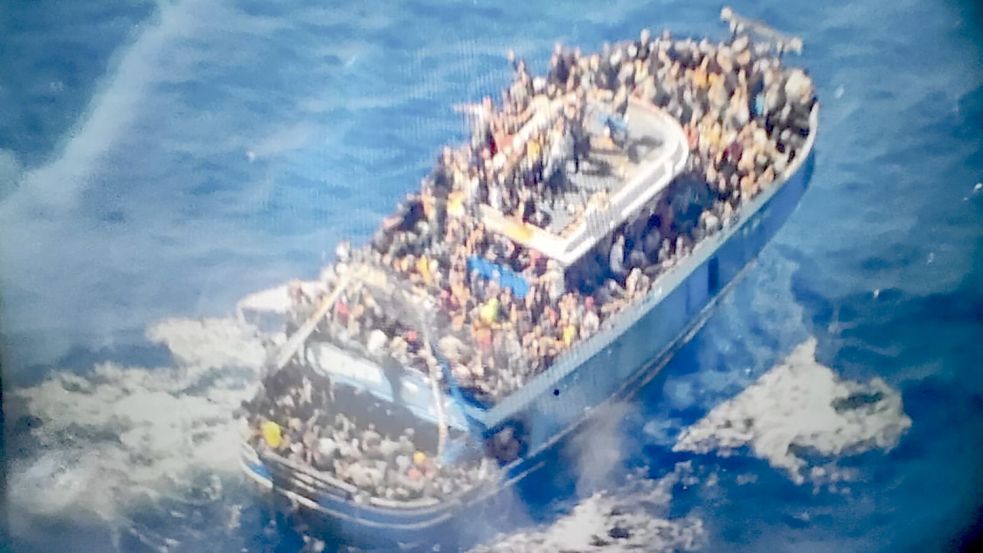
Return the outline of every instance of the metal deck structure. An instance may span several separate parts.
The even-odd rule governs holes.
[[[572,162],[567,163],[565,199],[555,202],[543,202],[552,220],[543,228],[505,215],[486,205],[481,205],[481,218],[486,227],[567,266],[571,265],[619,225],[629,220],[642,207],[668,186],[684,167],[688,156],[688,146],[685,133],[677,121],[662,110],[633,99],[626,114],[627,138],[622,149],[602,139],[603,128],[599,121],[591,120],[588,128],[592,144],[591,153],[581,164],[581,170],[575,174],[570,169]],[[562,206],[579,206],[579,213],[569,213]]]

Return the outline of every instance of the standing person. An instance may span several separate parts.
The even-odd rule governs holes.
[[[550,82],[559,86],[565,86],[567,82],[570,73],[569,58],[564,54],[563,47],[560,43],[555,43],[554,52],[550,60],[550,65],[548,74]]]
[[[625,258],[625,239],[622,233],[619,232],[609,252],[609,267],[611,272],[620,284],[624,281],[625,276],[625,268],[624,264]]]
[[[555,260],[551,259],[547,261],[547,270],[543,277],[544,282],[551,305],[555,305],[566,291],[565,277],[562,269]]]
[[[574,173],[579,173],[580,169],[581,161],[586,158],[589,152],[589,138],[583,124],[584,116],[584,112],[583,105],[578,102],[577,106],[572,106],[570,110],[569,121],[572,143],[572,154],[574,166]]]

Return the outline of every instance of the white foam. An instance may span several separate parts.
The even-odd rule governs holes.
[[[206,369],[231,366],[260,367],[263,363],[266,355],[257,330],[249,325],[227,319],[205,319],[199,320],[177,319],[167,319],[152,326],[146,334],[149,340],[166,345],[180,365]]]
[[[232,319],[190,320],[172,319],[154,326],[147,335],[168,346],[178,362],[177,366],[156,368],[126,367],[108,362],[95,367],[91,374],[84,376],[58,370],[41,383],[12,393],[24,403],[28,412],[42,421],[31,433],[33,452],[12,465],[9,484],[10,503],[17,506],[13,530],[24,529],[32,515],[87,514],[114,525],[126,520],[125,511],[136,504],[179,494],[197,474],[231,475],[237,471],[237,453],[241,428],[231,415],[241,401],[251,396],[265,355],[254,330]]]
[[[582,501],[569,513],[548,526],[497,537],[492,543],[474,548],[472,553],[564,551],[603,551],[608,552],[631,551],[688,551],[697,549],[705,544],[706,534],[702,521],[697,517],[668,518],[666,510],[672,499],[672,490],[675,485],[690,478],[692,470],[688,463],[678,463],[673,472],[657,480],[637,478],[620,488],[607,492],[599,492]],[[621,537],[612,537],[612,530],[622,532]]]
[[[577,475],[577,492],[580,497],[608,486],[611,477],[623,464],[627,443],[622,428],[622,423],[630,412],[629,404],[622,402],[603,405],[599,411],[594,413],[586,428],[576,434],[566,447],[566,455],[571,459]]]
[[[307,144],[316,130],[315,126],[307,122],[301,122],[277,128],[248,150],[251,162],[258,158],[265,158],[300,149]]]
[[[236,310],[240,317],[248,318],[265,315],[284,315],[291,310],[292,304],[289,294],[290,283],[281,285],[247,295],[236,304]],[[324,291],[324,285],[318,281],[295,281],[309,297],[315,297],[319,293]]]
[[[911,426],[911,420],[904,412],[900,394],[878,377],[866,383],[842,380],[829,368],[815,361],[816,339],[810,338],[796,348],[787,358],[734,398],[715,407],[702,420],[680,433],[673,451],[714,452],[721,456],[728,456],[738,448],[749,446],[752,454],[767,461],[773,466],[786,470],[795,482],[802,483],[807,479],[802,472],[808,463],[796,453],[796,448],[805,448],[824,456],[836,456],[879,448],[889,450],[895,446],[903,433]],[[830,474],[830,468],[809,472],[814,479]]]
[[[176,37],[187,36],[195,30],[195,20],[191,13],[196,5],[193,1],[174,3],[163,2],[158,5],[157,21],[141,33],[121,58],[115,70],[106,81],[99,94],[94,97],[86,115],[72,132],[58,156],[49,163],[28,173],[25,185],[18,191],[28,197],[18,199],[35,202],[48,208],[68,208],[74,204],[78,192],[86,183],[86,177],[107,149],[107,145],[114,143],[136,114],[148,88],[157,76],[156,72],[163,45]],[[28,210],[18,203],[12,205],[8,215],[22,214]]]

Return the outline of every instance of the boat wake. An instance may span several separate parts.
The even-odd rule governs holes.
[[[693,470],[690,462],[676,464],[673,471],[657,480],[639,476],[632,477],[622,486],[614,490],[595,493],[582,501],[569,513],[548,526],[500,536],[492,541],[493,545],[480,546],[471,550],[471,553],[563,551],[690,551],[700,549],[705,543],[706,534],[702,519],[691,515],[681,518],[670,518],[668,512],[675,485],[692,480]]]
[[[704,418],[682,432],[673,448],[677,452],[684,451],[702,453],[714,451],[721,456],[730,456],[736,449],[748,446],[752,455],[767,460],[772,466],[785,470],[796,483],[804,483],[807,479],[817,485],[845,479],[849,475],[831,463],[823,466],[809,463],[807,459],[815,454],[824,458],[868,451],[877,448],[889,450],[897,444],[901,436],[911,425],[911,420],[904,412],[900,394],[877,377],[865,383],[840,379],[832,369],[816,362],[816,338],[810,338],[801,344],[784,360],[735,397],[713,408]]]
[[[222,481],[239,479],[236,453],[241,432],[231,414],[252,393],[266,355],[256,330],[233,319],[168,319],[148,329],[148,339],[168,346],[176,363],[171,367],[126,367],[111,362],[98,365],[85,375],[57,370],[36,386],[15,390],[7,412],[14,425],[12,444],[19,458],[11,462],[8,484],[9,500],[18,507],[10,513],[13,532],[26,533],[38,519],[65,518],[82,524],[82,519],[109,526],[117,542],[119,533],[129,531],[142,541],[129,517],[133,512],[167,506],[212,499],[222,494]],[[168,540],[163,537],[156,546],[168,546]]]
[[[13,531],[26,535],[38,520],[91,518],[90,523],[108,526],[119,551],[121,535],[159,551],[194,550],[193,540],[158,524],[140,521],[149,512],[164,516],[175,524],[192,524],[202,510],[220,518],[226,532],[240,532],[239,519],[243,507],[229,500],[228,483],[241,481],[237,456],[241,428],[230,415],[242,400],[252,396],[265,355],[259,332],[236,319],[170,319],[152,326],[147,333],[148,338],[169,348],[175,362],[173,366],[150,368],[103,363],[84,375],[56,370],[40,384],[15,391],[12,416],[20,430],[16,442],[32,444],[21,449],[22,456],[12,463],[9,484],[10,501],[19,508],[10,514]],[[611,458],[580,460],[585,475],[577,488],[594,491],[565,516],[547,527],[513,533],[475,551],[528,551],[557,548],[618,551],[644,544],[647,550],[692,550],[704,542],[703,521],[695,517],[667,518],[673,486],[692,475],[691,465],[683,462],[657,481],[635,475],[615,489],[603,491]],[[615,426],[624,416],[625,406],[616,406],[601,418],[610,432],[603,432],[607,446],[590,450],[623,451]]]
[[[248,324],[232,319],[168,319],[149,328],[147,338],[168,347],[175,362],[170,366],[150,368],[103,363],[84,374],[58,370],[38,385],[14,391],[8,410],[14,423],[13,446],[19,458],[12,462],[8,485],[11,502],[19,507],[10,517],[13,531],[25,533],[36,520],[86,516],[110,528],[119,549],[119,535],[125,535],[161,551],[189,550],[215,532],[216,516],[225,535],[260,534],[263,528],[246,528],[239,518],[249,500],[240,489],[237,454],[241,429],[231,415],[252,394],[265,358],[264,335]],[[703,418],[680,432],[673,445],[674,451],[727,456],[746,450],[789,474],[793,481],[832,486],[850,476],[834,464],[836,456],[893,447],[912,423],[903,410],[900,394],[878,378],[865,383],[844,380],[815,360],[816,339],[808,338],[789,355],[732,398],[717,405]],[[581,478],[577,482],[579,503],[552,523],[498,537],[475,552],[556,550],[619,551],[644,546],[645,550],[689,550],[701,548],[709,539],[703,522],[696,510],[682,517],[670,512],[674,488],[706,479],[694,476],[693,461],[676,464],[670,473],[656,480],[638,476],[613,486],[608,472],[634,454],[632,439],[617,432],[630,407],[616,404],[586,432],[570,441]],[[163,514],[171,523],[167,526],[138,520],[148,512]]]

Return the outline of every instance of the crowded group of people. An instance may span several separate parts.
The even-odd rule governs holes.
[[[732,219],[741,205],[751,200],[782,175],[803,145],[809,130],[809,117],[815,99],[812,83],[802,70],[785,70],[776,57],[756,54],[756,47],[745,37],[739,37],[730,43],[714,45],[706,41],[680,41],[669,47],[662,41],[652,53],[659,62],[649,65],[649,72],[636,90],[640,97],[662,107],[683,123],[692,153],[689,160],[689,171],[705,180],[711,194],[710,203],[700,216],[699,225],[689,238],[697,241],[719,229],[723,223]]]
[[[311,339],[331,342],[340,347],[380,362],[392,359],[404,367],[415,369],[427,375],[440,372],[437,359],[427,344],[417,321],[409,320],[392,310],[392,302],[379,297],[379,292],[361,282],[355,281],[346,286],[333,305],[329,317],[321,321],[313,333]],[[315,299],[308,296],[299,288],[291,288],[294,308],[288,330],[288,334],[311,315],[315,308]],[[411,256],[401,258],[403,262],[412,263]],[[392,269],[398,273],[399,269]]]
[[[382,404],[367,394],[359,394],[352,388],[336,384],[295,362],[281,370],[267,375],[257,395],[243,406],[251,430],[250,443],[259,450],[274,452],[295,465],[311,467],[355,488],[355,499],[364,501],[371,497],[397,501],[445,498],[471,488],[493,476],[495,469],[492,460],[485,458],[441,465],[435,457],[436,433],[432,425],[412,424],[412,414],[393,411],[399,407]]]
[[[444,389],[453,384],[487,404],[498,401],[553,364],[575,345],[599,331],[614,315],[646,296],[657,277],[683,259],[700,241],[732,224],[743,206],[780,178],[801,150],[809,130],[809,114],[815,101],[812,82],[800,69],[786,70],[769,50],[739,35],[724,43],[651,36],[644,30],[637,40],[616,44],[591,55],[556,46],[545,77],[531,77],[524,62],[509,54],[516,75],[497,105],[486,97],[475,112],[472,139],[465,145],[444,148],[419,193],[409,194],[364,248],[344,248],[325,276],[329,290],[352,266],[369,264],[408,286],[411,309],[432,310],[432,316],[409,319],[378,301],[378,291],[355,282],[344,289],[314,335],[378,360],[389,360],[439,380]],[[581,213],[586,204],[564,201],[569,175],[590,163],[594,143],[617,144],[612,135],[624,121],[630,98],[651,103],[675,117],[683,126],[690,151],[686,169],[666,191],[587,255],[588,261],[569,268],[488,228],[481,222],[483,205],[517,221],[545,228],[560,197],[562,209]],[[413,434],[386,436],[370,426],[356,424],[305,376],[273,394],[268,388],[252,422],[258,439],[293,460],[324,470],[374,496],[396,499],[440,497],[476,479],[483,469],[442,469],[414,445]],[[518,287],[476,269],[475,259],[485,260],[521,276],[525,286]],[[296,292],[294,329],[312,312],[320,300]],[[588,131],[588,116],[600,104],[607,118],[602,136]],[[440,368],[445,359],[454,383],[448,382]]]
[[[557,46],[545,77],[530,77],[523,61],[511,57],[516,76],[497,106],[485,97],[476,116],[471,142],[457,148],[444,148],[432,173],[424,180],[421,193],[410,195],[374,238],[365,257],[413,283],[421,296],[437,297],[445,337],[442,347],[459,386],[493,402],[521,386],[579,341],[596,332],[606,319],[646,293],[657,275],[685,257],[699,241],[729,225],[742,206],[779,177],[794,158],[808,133],[813,94],[811,82],[800,70],[784,70],[778,60],[743,37],[719,44],[652,36],[644,31],[638,40],[618,44],[590,56]],[[624,117],[631,96],[656,105],[682,121],[691,152],[686,173],[660,200],[616,232],[601,254],[605,262],[599,287],[569,289],[562,269],[538,253],[484,227],[478,207],[482,205],[537,226],[545,225],[549,216],[536,206],[551,200],[565,185],[564,174],[590,162],[591,144],[604,138],[589,135],[585,121],[588,101],[606,103],[615,117]],[[522,296],[469,268],[469,258],[484,258],[523,275],[529,286]],[[386,334],[401,347],[399,335]],[[685,194],[674,194],[674,189],[689,187]]]

